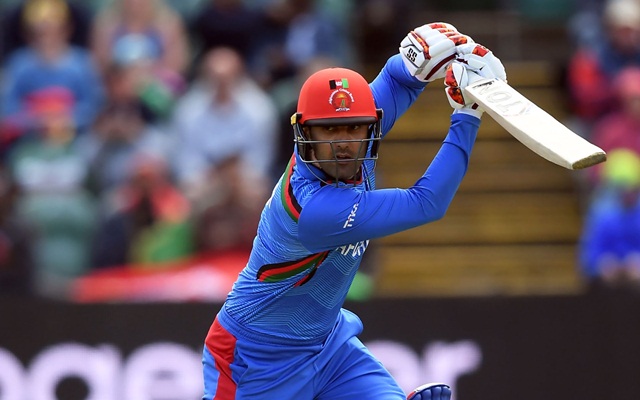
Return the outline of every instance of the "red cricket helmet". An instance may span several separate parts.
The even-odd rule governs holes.
[[[372,92],[368,83],[363,76],[352,70],[344,68],[327,68],[312,74],[304,83],[299,96],[296,114],[292,116],[291,122],[294,127],[294,140],[298,147],[298,152],[303,162],[315,162],[307,158],[308,146],[317,142],[306,137],[302,128],[304,126],[353,125],[369,125],[369,138],[362,140],[367,146],[371,145],[368,155],[359,160],[376,160],[378,155],[378,143],[382,136],[381,127],[382,109],[376,108]],[[334,161],[336,160],[314,160],[322,162]]]
[[[366,124],[375,123],[379,119],[371,90],[367,81],[357,72],[343,68],[328,68],[315,73],[308,78],[301,89],[298,102],[297,112],[300,116],[298,122],[304,125],[318,125],[329,124],[333,125]]]

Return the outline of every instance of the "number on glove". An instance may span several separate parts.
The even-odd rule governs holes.
[[[423,81],[428,82],[444,77],[446,68],[456,57],[457,53],[456,47],[474,43],[471,38],[461,33],[452,25],[440,22],[438,23],[432,23],[421,26],[408,33],[401,43],[399,51],[409,72],[414,76]]]

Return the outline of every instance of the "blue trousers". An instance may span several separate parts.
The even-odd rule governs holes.
[[[288,346],[254,342],[233,337],[216,319],[208,334],[203,354],[205,393],[202,400],[260,400],[352,400],[360,398],[382,400],[404,400],[406,396],[389,373],[375,357],[370,353],[356,336],[362,329],[362,323],[356,315],[343,309],[334,329],[323,343],[300,346]]]

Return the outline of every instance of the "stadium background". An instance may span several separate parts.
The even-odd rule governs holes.
[[[637,399],[640,392],[638,379],[640,323],[637,316],[638,298],[628,295],[588,295],[576,265],[576,245],[581,227],[582,205],[575,183],[579,176],[539,159],[506,134],[490,118],[485,118],[467,177],[445,220],[382,240],[375,247],[376,286],[373,299],[346,305],[360,315],[366,327],[362,337],[393,371],[406,389],[430,380],[445,380],[453,384],[457,399],[595,399],[613,396],[620,399]],[[196,287],[189,300],[172,298],[176,275],[163,276],[141,290],[166,288],[165,302],[103,302],[112,291],[99,281],[84,282],[95,298],[78,296],[78,303],[0,297],[0,400],[97,399],[197,399],[200,391],[199,353],[202,339],[243,256],[215,261],[207,277],[217,277],[222,284]],[[397,3],[411,15],[396,28],[402,32],[426,21],[447,20],[496,52],[506,64],[510,83],[560,120],[568,117],[562,74],[573,45],[566,30],[577,5],[570,1],[535,0],[497,1],[406,1]],[[449,118],[440,88],[433,84],[419,101],[433,105],[427,114],[420,104],[403,117],[382,149],[380,166],[381,186],[408,186],[418,175],[423,165],[435,152]],[[363,49],[363,68],[370,79],[393,49]],[[198,2],[173,0],[170,4],[187,11]],[[106,298],[96,298],[101,287]],[[0,7],[16,2],[4,0]],[[370,42],[359,36],[363,46]],[[97,5],[101,0],[85,1]]]

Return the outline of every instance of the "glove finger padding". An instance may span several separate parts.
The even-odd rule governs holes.
[[[456,57],[458,53],[455,49],[459,46],[475,42],[471,38],[461,33],[452,25],[445,23],[430,23],[417,28],[407,34],[401,43],[399,50],[405,64],[410,74],[423,81],[430,82],[444,77],[446,68]]]
[[[461,45],[456,48],[457,54],[456,61],[463,63],[470,69],[477,73],[484,78],[497,78],[506,81],[507,78],[505,69],[500,59],[493,54],[493,52],[484,46],[475,43]]]
[[[467,113],[480,117],[483,112],[473,100],[465,96],[464,88],[471,84],[483,79],[483,77],[468,68],[463,64],[459,62],[454,62],[447,67],[444,83],[445,85],[445,92],[450,105],[457,111],[463,110]]]
[[[450,104],[455,109],[460,109],[464,107],[473,106],[473,101],[465,97],[464,88],[470,84],[482,79],[480,75],[473,71],[465,67],[462,63],[454,62],[447,67],[444,83],[445,85],[445,91]]]

